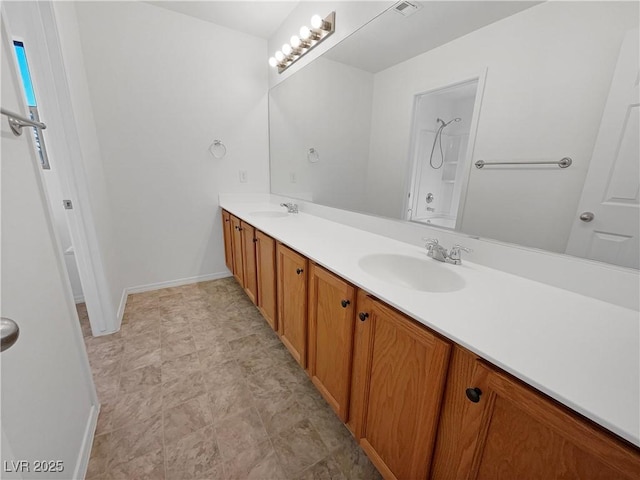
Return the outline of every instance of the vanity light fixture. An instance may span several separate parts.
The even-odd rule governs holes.
[[[269,65],[278,68],[278,73],[281,73],[294,63],[305,55],[309,51],[329,36],[335,31],[335,11],[323,18],[318,15],[314,15],[311,19],[311,28],[304,26],[300,28],[299,37],[295,35],[291,37],[289,44],[284,44],[281,51],[277,51],[273,57],[269,58]]]

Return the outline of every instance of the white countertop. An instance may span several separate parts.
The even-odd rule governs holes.
[[[304,213],[292,214],[282,218],[264,218],[250,213],[265,210],[285,211],[272,203],[236,201],[221,199],[221,207],[406,314],[634,444],[640,446],[640,314],[632,310],[472,263],[463,257],[463,265],[438,264],[464,277],[465,287],[458,291],[439,293],[422,292],[386,282],[367,273],[357,264],[364,255],[390,253],[412,256],[419,260],[427,258],[425,249]]]

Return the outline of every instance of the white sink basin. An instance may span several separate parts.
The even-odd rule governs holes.
[[[254,211],[249,213],[250,215],[258,217],[271,218],[276,218],[287,217],[289,213],[278,211]]]
[[[359,265],[366,273],[391,284],[423,292],[452,292],[464,288],[465,280],[458,274],[451,270],[457,267],[450,265],[446,265],[429,258],[422,259],[409,256],[393,254],[374,254],[365,256],[359,260]]]

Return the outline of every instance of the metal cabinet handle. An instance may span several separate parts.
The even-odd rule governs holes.
[[[465,392],[467,397],[470,401],[474,403],[478,403],[480,400],[480,396],[482,395],[482,391],[478,388],[474,388],[467,388]]]
[[[360,312],[359,315],[359,319],[364,322],[369,316],[369,314],[365,312]]]
[[[0,352],[8,349],[14,345],[17,340],[19,336],[19,328],[15,321],[9,318],[0,317]]]
[[[341,301],[341,304],[343,308],[347,308],[348,304],[349,306],[351,302],[350,301],[345,299]]]
[[[296,273],[299,275],[303,273],[304,271],[303,269],[299,268],[297,270],[296,268]]]

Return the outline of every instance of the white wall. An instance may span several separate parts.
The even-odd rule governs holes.
[[[113,216],[113,227],[117,235],[120,276],[123,287],[153,288],[187,279],[202,279],[226,274],[217,199],[219,192],[268,192],[267,51],[264,40],[145,3],[133,2],[79,2],[75,5],[80,29],[80,38],[106,182],[106,188]],[[214,159],[207,150],[214,139],[221,139],[228,149],[224,159]],[[239,183],[239,169],[248,172],[248,183]]]
[[[317,14],[324,17],[332,11],[336,11],[336,25],[334,33],[281,74],[278,73],[276,68],[270,68],[269,75],[269,85],[274,86],[284,80],[338,43],[391,6],[397,1],[380,0],[374,1],[346,1],[301,1],[272,36],[268,43],[268,55],[265,59],[265,64],[268,58],[274,55],[276,51],[281,50],[282,45],[289,42],[292,35],[299,35],[300,28],[304,25],[310,26],[310,20],[313,15]]]
[[[372,98],[373,94],[373,75],[362,70],[321,57],[282,84],[275,87],[270,91],[270,117],[271,191],[278,194],[292,196],[327,205],[356,210],[363,210],[365,179],[363,175],[368,161]],[[307,153],[310,148],[315,148],[319,155],[318,163],[309,163]]]
[[[367,178],[368,190],[377,194],[368,200],[378,214],[396,216],[402,207],[413,98],[415,94],[468,78],[488,67],[488,72],[473,160],[558,160],[567,155],[575,161],[568,170],[550,169],[472,169],[462,230],[468,233],[558,252],[564,250],[590,158],[620,45],[625,31],[638,24],[638,4],[634,2],[548,2],[521,12],[377,74],[374,85],[371,157]]]

